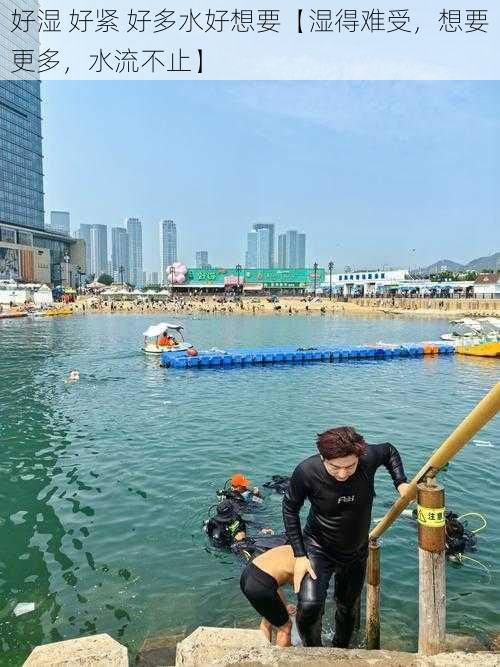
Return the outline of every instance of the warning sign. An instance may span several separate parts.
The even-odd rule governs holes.
[[[419,524],[430,527],[443,527],[445,524],[445,508],[428,508],[418,505],[417,506],[417,519]]]

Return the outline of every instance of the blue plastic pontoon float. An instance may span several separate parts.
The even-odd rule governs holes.
[[[161,366],[168,368],[182,369],[191,368],[219,368],[247,367],[257,365],[288,364],[299,364],[313,362],[334,362],[367,359],[381,360],[405,357],[422,357],[426,355],[450,355],[455,353],[455,348],[451,345],[436,343],[418,343],[420,344],[389,345],[313,347],[309,348],[286,347],[274,347],[247,349],[232,349],[221,351],[200,351],[197,356],[190,356],[184,351],[168,351],[161,354]]]

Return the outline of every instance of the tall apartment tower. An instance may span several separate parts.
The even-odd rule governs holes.
[[[255,230],[247,233],[247,248],[245,258],[245,268],[258,268],[257,251],[258,238],[258,234]]]
[[[306,233],[299,233],[297,236],[297,268],[306,268]]]
[[[257,223],[253,225],[253,230],[259,232],[266,229],[268,234],[260,235],[261,242],[263,246],[267,246],[266,255],[262,255],[258,262],[262,265],[256,268],[273,268],[275,264],[275,227],[274,223]]]
[[[206,268],[210,268],[210,266],[208,260],[208,252],[206,251],[197,251],[196,254],[196,268],[202,269]]]
[[[100,275],[108,272],[108,255],[107,232],[107,226],[99,224],[97,225],[92,225],[90,231],[90,273],[94,275],[97,281]]]
[[[274,266],[274,259],[271,264],[271,256],[274,256],[274,225],[254,225],[254,229],[247,234],[247,248],[245,258],[245,266],[248,268],[270,268]]]
[[[160,254],[160,282],[164,284],[168,283],[168,277],[166,274],[166,270],[169,265],[177,261],[177,230],[176,225],[173,220],[163,220],[159,222]]]
[[[13,38],[10,27],[6,26],[1,31],[0,48],[0,125],[2,133],[0,139],[0,222],[37,230],[44,230],[44,220],[42,149],[40,80],[17,80],[15,75],[10,74],[13,48],[37,49],[39,44],[33,42],[33,35],[25,35],[18,30]],[[37,16],[37,4],[34,0],[7,2],[0,0],[0,24],[7,21],[6,17],[11,16],[14,9],[21,14],[32,9]],[[33,56],[33,62],[37,62],[37,52]]]
[[[129,243],[129,236],[125,228],[117,227],[113,227],[111,231],[112,233],[112,253],[111,257],[112,265],[112,277],[115,282],[131,282],[130,275],[130,269],[129,262],[130,258]]]
[[[87,276],[92,274],[91,267],[91,233],[92,225],[88,224],[80,224],[79,229],[78,238],[84,240],[85,244],[85,264]]]
[[[278,263],[280,268],[305,268],[305,234],[299,233],[295,230],[290,230],[278,236]]]
[[[65,211],[51,211],[50,216],[50,220],[49,229],[52,231],[64,234],[70,236],[70,213]]]
[[[145,283],[143,275],[143,262],[142,239],[142,222],[137,218],[130,217],[126,219],[126,224],[129,241],[129,279],[131,283],[137,287],[143,287]]]

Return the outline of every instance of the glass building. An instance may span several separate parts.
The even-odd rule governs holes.
[[[173,220],[163,220],[159,222],[160,238],[160,279],[163,285],[168,282],[169,278],[166,274],[166,270],[168,266],[177,261],[177,230],[176,225]]]
[[[275,265],[275,227],[274,223],[257,223],[253,225],[253,230],[258,233],[258,243],[260,247],[257,252],[258,268],[273,268]]]
[[[112,235],[112,275],[114,282],[129,282],[130,278],[130,268],[129,264],[130,256],[130,252],[129,247],[130,239],[126,229],[119,227],[113,227],[111,231]]]
[[[278,266],[281,268],[301,268],[305,267],[305,234],[299,233],[295,230],[289,230],[278,236]]]
[[[40,81],[0,80],[0,222],[31,228],[43,229],[44,222],[42,155]]]
[[[51,211],[50,216],[50,222],[47,228],[51,231],[54,231],[63,234],[70,235],[70,213],[65,211]]]
[[[142,222],[137,218],[131,217],[126,220],[127,231],[129,238],[129,252],[130,256],[129,261],[129,279],[132,284],[137,287],[142,287],[145,283],[143,276],[142,236]]]

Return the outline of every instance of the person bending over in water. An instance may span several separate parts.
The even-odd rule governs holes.
[[[72,370],[71,370],[68,377],[65,381],[65,383],[73,383],[79,380],[80,378],[79,371],[78,371],[74,369]]]
[[[295,559],[290,545],[284,545],[273,548],[258,556],[246,566],[241,576],[240,582],[241,590],[255,610],[263,617],[259,629],[271,643],[273,626],[277,630],[276,637],[276,645],[282,647],[291,646],[291,635],[292,623],[290,617],[294,615],[296,610],[295,605],[288,604],[281,588],[285,583],[293,584],[293,580]]]
[[[305,646],[321,646],[322,619],[325,601],[331,577],[335,573],[334,597],[336,601],[334,647],[347,648],[353,632],[356,602],[362,590],[365,574],[372,505],[375,494],[374,479],[377,469],[383,465],[391,475],[394,485],[402,497],[407,492],[408,485],[400,455],[394,446],[388,443],[370,445],[351,427],[337,427],[318,435],[316,442],[319,454],[309,457],[297,466],[283,500],[283,515],[285,530],[295,556],[294,575],[294,591],[298,593],[297,626]],[[306,497],[311,504],[305,527],[302,531],[299,513]]]

